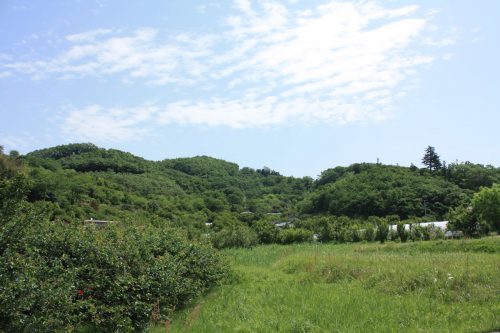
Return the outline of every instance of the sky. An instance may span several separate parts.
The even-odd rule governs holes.
[[[490,0],[377,1],[283,0],[188,1],[58,0],[48,1],[0,0],[0,143],[6,151],[17,150],[24,154],[34,150],[74,142],[91,142],[101,147],[120,149],[151,160],[207,155],[254,168],[269,167],[285,175],[316,177],[327,168],[361,162],[380,162],[385,164],[420,165],[425,148],[430,145],[448,163],[465,161],[500,166],[500,1]]]

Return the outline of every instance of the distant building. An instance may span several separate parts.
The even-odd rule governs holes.
[[[208,227],[210,227],[214,224],[210,222],[209,222],[205,222],[205,226]]]
[[[430,222],[416,223],[412,224],[412,226],[417,226],[425,227],[433,225],[433,226],[442,230],[446,232],[447,228],[449,222],[447,221],[432,221],[434,222]],[[392,230],[396,231],[397,229],[397,225],[390,225],[390,230]],[[409,231],[410,229],[410,224],[404,224],[404,226],[405,230]]]
[[[102,227],[112,223],[116,223],[115,221],[101,220],[96,220],[92,218],[88,220],[84,220],[84,224],[88,225],[92,225],[100,227]]]
[[[463,232],[461,231],[446,231],[444,235],[447,239],[459,238],[463,238]]]
[[[277,222],[279,223],[274,223],[275,227],[280,228],[290,227],[294,227],[294,224],[289,222]]]

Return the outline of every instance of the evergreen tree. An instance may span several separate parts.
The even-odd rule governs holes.
[[[425,153],[422,159],[422,164],[423,164],[432,172],[433,170],[437,170],[441,168],[441,163],[439,155],[435,152],[435,148],[431,146],[428,146],[425,151]]]

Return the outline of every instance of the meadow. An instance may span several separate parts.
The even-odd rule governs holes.
[[[173,317],[170,332],[395,332],[491,332],[500,329],[500,240],[498,236],[475,240],[464,240],[377,244],[373,243],[333,244],[266,245],[248,249],[229,249],[224,251],[234,270],[234,276],[231,282],[217,288],[205,297],[179,312]],[[158,326],[149,332],[165,332],[164,326]]]

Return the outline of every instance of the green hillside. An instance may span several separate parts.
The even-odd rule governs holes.
[[[114,149],[104,149],[88,143],[64,145],[35,151],[17,158],[23,164],[30,179],[29,201],[47,206],[53,220],[76,221],[92,218],[97,219],[127,221],[133,223],[178,226],[187,231],[190,237],[199,237],[207,233],[214,234],[224,229],[230,230],[225,237],[232,233],[233,237],[246,236],[248,240],[235,244],[242,245],[255,243],[299,241],[309,239],[313,234],[322,232],[317,222],[303,224],[307,232],[297,235],[288,235],[288,241],[273,231],[274,223],[281,222],[298,224],[323,217],[348,217],[351,221],[343,224],[360,228],[367,224],[375,224],[373,217],[390,217],[393,222],[398,220],[427,221],[447,219],[455,208],[469,205],[473,194],[483,187],[489,187],[500,180],[500,169],[468,162],[449,164],[435,170],[423,168],[362,163],[325,170],[315,181],[309,177],[297,178],[284,176],[266,167],[256,170],[225,161],[205,156],[151,161]],[[221,246],[231,246],[231,241],[225,242]],[[207,231],[206,223],[213,226]]]

